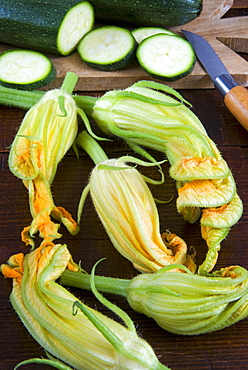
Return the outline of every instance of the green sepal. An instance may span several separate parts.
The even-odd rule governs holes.
[[[15,366],[14,370],[17,370],[20,366],[24,365],[33,364],[41,364],[48,365],[60,370],[73,370],[72,368],[61,362],[57,360],[44,359],[38,358],[33,358],[31,359],[22,361],[22,362]]]

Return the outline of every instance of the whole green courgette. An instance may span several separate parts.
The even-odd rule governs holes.
[[[67,55],[74,51],[79,41],[94,25],[94,13],[92,5],[86,1],[59,1],[33,0],[9,0],[0,2],[0,42],[2,42],[20,47],[56,54]]]
[[[202,8],[202,0],[88,0],[93,6],[96,20],[100,23],[115,24],[119,25],[126,24],[137,26],[148,26],[171,27],[185,24],[193,20],[199,16]],[[81,0],[43,0],[48,4],[63,6],[66,4],[76,4]],[[38,2],[42,1],[38,0],[34,2]],[[29,1],[33,2],[34,0]]]
[[[101,21],[106,21],[114,23],[125,23],[137,25],[169,27],[181,25],[185,24],[195,19],[200,13],[202,5],[202,0],[90,0],[90,2],[94,8],[96,20]]]

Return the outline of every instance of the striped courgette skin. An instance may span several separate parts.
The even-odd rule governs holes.
[[[1,5],[0,12],[0,41],[5,43],[23,48],[28,48],[43,52],[47,52],[53,54],[63,54],[60,49],[60,45],[58,45],[58,33],[60,29],[62,21],[64,20],[67,13],[71,8],[82,1],[71,1],[61,0],[60,2],[56,1],[38,0],[37,1],[31,0],[3,0]],[[93,13],[93,8],[91,4],[87,4],[92,8]]]
[[[177,26],[185,24],[193,20],[199,16],[202,6],[202,0],[90,0],[90,1],[94,8],[96,20],[112,22],[113,23],[127,23],[135,25],[169,27]]]

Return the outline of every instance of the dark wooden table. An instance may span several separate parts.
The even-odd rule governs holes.
[[[131,310],[124,298],[109,295],[108,297],[128,313],[136,324],[140,333],[153,347],[161,362],[174,370],[217,370],[222,369],[231,370],[243,370],[248,368],[248,321],[245,320],[223,330],[208,334],[188,337],[171,334],[161,329],[150,319]],[[216,268],[238,264],[248,269],[248,133],[226,109],[220,96],[215,90],[181,90],[182,95],[193,104],[193,110],[205,126],[209,135],[215,142],[232,170],[237,184],[238,192],[244,204],[244,213],[237,225],[233,226],[227,238],[223,243]],[[27,249],[20,240],[20,233],[24,226],[29,225],[31,220],[28,203],[28,194],[21,181],[13,176],[8,169],[8,149],[25,112],[23,110],[0,106],[0,113],[0,263],[5,263],[11,255],[19,252],[28,253]],[[95,213],[89,197],[86,203],[80,231],[77,236],[71,236],[64,228],[62,242],[66,243],[76,262],[82,260],[83,267],[89,272],[96,261],[103,257],[108,259],[99,265],[97,273],[109,276],[129,278],[137,274],[131,263],[118,254],[111,244]],[[5,279],[0,273],[0,370],[11,370],[19,362],[28,358],[45,356],[44,350],[35,342],[19,320],[8,299],[12,288],[12,279]],[[55,204],[65,206],[75,218],[79,198],[83,187],[87,184],[89,172],[92,168],[92,162],[82,151],[79,162],[71,150],[60,164],[52,188]],[[189,246],[193,245],[197,252],[197,263],[200,264],[206,252],[206,246],[200,235],[199,224],[192,225],[186,224],[177,213],[174,203],[159,206],[161,231],[168,229],[182,237]],[[91,306],[100,310],[106,314],[111,315],[89,292],[71,289],[77,296]],[[125,145],[118,141],[102,145],[110,156],[117,156],[131,152]],[[154,189],[157,197],[168,197],[174,189],[174,182],[167,177],[165,184]],[[247,15],[247,0],[237,1],[228,15]],[[49,369],[50,367],[39,365],[39,369]],[[25,368],[35,369],[36,365],[30,365]],[[248,60],[247,54],[243,54],[244,59]]]

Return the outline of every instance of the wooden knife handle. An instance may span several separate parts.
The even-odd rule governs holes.
[[[233,114],[233,115],[242,125],[247,131],[248,129],[248,91],[245,87],[239,86],[235,86],[226,94],[224,98],[224,102],[229,111]]]

